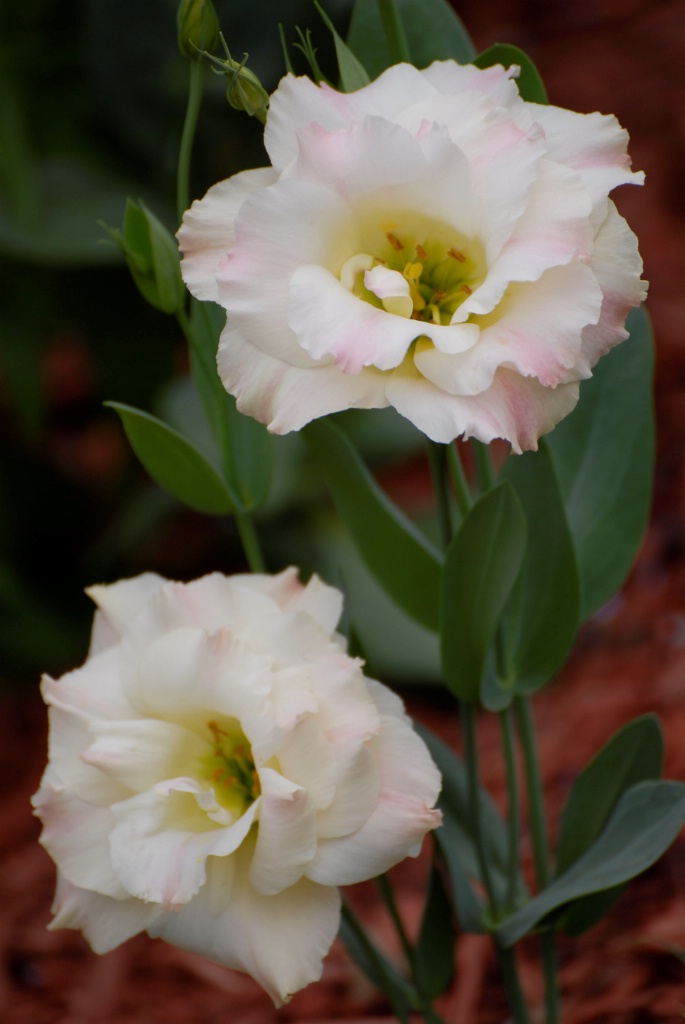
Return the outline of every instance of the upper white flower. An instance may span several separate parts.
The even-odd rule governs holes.
[[[585,115],[522,101],[513,78],[517,69],[479,69],[446,60],[421,71],[407,65],[396,65],[360,91],[348,95],[288,74],[272,97],[264,137],[273,167],[243,172],[215,186],[186,213],[179,235],[184,280],[195,296],[221,303],[229,313],[218,356],[220,376],[241,409],[280,433],[298,429],[315,417],[346,408],[393,406],[432,439],[445,442],[459,435],[508,439],[516,451],[536,447],[538,438],[572,410],[578,398],[578,385],[603,353],[625,337],[624,316],[646,296],[636,239],[607,196],[616,185],[643,180],[629,168],[626,133],[613,116]]]
[[[348,657],[335,630],[343,597],[315,577],[304,587],[293,568],[275,576],[208,576],[184,586],[150,574],[88,591],[98,606],[89,657],[82,667],[56,681],[44,677],[43,695],[50,708],[49,763],[34,803],[44,824],[41,840],[59,867],[53,927],[81,928],[96,952],[105,952],[142,930],[253,975],[278,1004],[321,975],[322,961],[337,932],[341,905],[337,886],[372,878],[408,855],[417,855],[425,833],[441,822],[433,807],[441,785],[438,771],[404,713],[401,701],[382,685],[363,676],[359,661]]]

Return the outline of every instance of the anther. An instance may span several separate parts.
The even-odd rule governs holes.
[[[392,233],[388,232],[386,236],[393,249],[398,252],[404,249],[403,243]]]
[[[460,290],[464,292],[468,295],[470,296],[472,294],[472,290],[467,284],[463,284],[460,286]]]
[[[448,250],[448,255],[459,262],[462,263],[466,262],[466,256],[453,247]]]
[[[418,244],[416,246],[416,254],[420,259],[425,260],[428,258],[428,254],[422,245]]]

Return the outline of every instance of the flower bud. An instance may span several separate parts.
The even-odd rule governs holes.
[[[212,0],[181,0],[177,15],[178,41],[180,51],[185,56],[193,60],[199,59],[201,51],[211,51],[216,47],[219,37],[219,21]]]
[[[165,313],[174,314],[182,308],[185,296],[185,288],[180,274],[179,253],[172,235],[142,201],[136,203],[128,198],[122,230],[107,228],[109,235],[124,254],[135,284],[145,299],[155,308]]]
[[[246,67],[244,61],[240,64],[229,58],[224,62],[226,75],[228,79],[227,98],[230,105],[235,109],[244,111],[264,123],[269,102],[269,95],[263,87],[255,74]]]

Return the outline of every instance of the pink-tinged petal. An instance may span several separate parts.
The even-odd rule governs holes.
[[[523,378],[515,372],[500,368],[490,389],[475,396],[454,397],[425,379],[408,359],[400,370],[395,372],[388,384],[387,391],[392,405],[432,440],[447,443],[459,436],[476,438],[486,444],[497,438],[508,440],[515,452],[537,449],[538,438],[549,431],[574,408],[578,400],[579,386],[577,382],[559,385],[555,388],[545,388],[534,378]]]
[[[261,792],[257,838],[250,871],[251,884],[260,892],[266,895],[275,894],[295,884],[303,875],[316,850],[316,810],[306,790],[271,768],[262,768],[259,773]]]
[[[303,266],[294,273],[291,280],[289,321],[302,347],[317,359],[333,356],[337,370],[347,377],[354,376],[371,367],[383,371],[392,369],[401,363],[413,342],[422,335],[431,338],[436,346],[448,351],[464,351],[473,345],[478,336],[477,328],[469,324],[446,326],[404,318],[374,307],[346,290],[333,274],[318,266]]]
[[[291,275],[300,266],[312,263],[339,269],[351,253],[360,251],[359,219],[350,215],[349,204],[326,184],[280,179],[275,185],[257,192],[247,199],[241,208],[236,225],[236,242],[218,270],[219,301],[229,312],[231,323],[242,330],[253,344],[274,357],[303,368],[315,365],[315,361],[301,347],[287,324],[288,286]]]
[[[525,211],[517,222],[512,235],[488,271],[485,280],[462,305],[458,311],[459,319],[471,314],[486,314],[492,311],[500,300],[511,282],[535,281],[549,268],[566,264],[575,258],[588,259],[592,250],[593,236],[589,221],[591,209],[590,198],[577,173],[543,158],[539,163],[537,177],[528,195]]]
[[[597,224],[601,223],[606,211],[607,194],[614,188],[625,183],[641,184],[645,178],[643,172],[632,172],[630,158],[627,152],[628,134],[613,115],[603,115],[599,113],[583,114],[552,106],[528,104],[534,119],[544,129],[547,151],[550,158],[578,171],[589,194],[600,219]]]
[[[93,806],[66,792],[42,787],[32,800],[37,815],[43,823],[40,841],[57,865],[64,876],[72,885],[118,899],[128,895],[112,866],[109,854],[108,833],[113,823],[113,816],[110,808]]]
[[[287,732],[278,752],[280,771],[285,778],[306,791],[316,812],[329,807],[336,793],[336,783],[339,772],[335,750],[314,714],[307,714],[300,717]]]
[[[235,239],[235,220],[244,201],[254,190],[270,186],[278,177],[273,168],[261,168],[242,172],[213,186],[201,200],[196,200],[184,215],[177,237],[183,256],[181,268],[183,278],[190,291],[197,299],[219,302],[216,274],[218,266],[226,257]]]
[[[96,615],[89,657],[115,642],[124,632],[129,621],[134,618],[150,597],[158,591],[166,581],[156,573],[147,572],[133,578],[121,580],[113,584],[91,586],[85,591],[98,607],[100,614]]]
[[[637,238],[617,211],[613,203],[609,201],[607,215],[597,234],[590,265],[603,291],[603,302],[599,324],[585,328],[582,339],[583,352],[590,366],[594,366],[598,359],[614,346],[629,335],[624,326],[626,316],[631,307],[638,306],[647,296],[647,283],[640,280],[642,261],[638,251]]]
[[[491,386],[499,367],[516,370],[525,377],[535,376],[546,388],[590,376],[590,370],[581,350],[581,336],[584,326],[598,322],[602,303],[602,294],[593,272],[580,261],[545,271],[538,281],[511,285],[495,312],[481,320],[481,333],[477,346],[460,356],[446,356],[427,344],[417,344],[414,356],[415,365],[424,377],[453,396],[479,395]]]
[[[247,972],[267,991],[277,1006],[287,1001],[298,990],[320,978],[323,958],[328,952],[338,930],[340,913],[340,897],[337,889],[317,885],[305,879],[277,894],[265,896],[254,889],[249,880],[250,840],[235,856],[235,877],[223,878],[228,866],[228,860],[212,858],[208,863],[208,879],[196,898],[173,913],[166,914],[147,929],[150,933],[183,948],[191,950],[234,969]]]
[[[57,885],[52,911],[55,916],[48,926],[49,931],[63,928],[81,930],[95,953],[100,954],[107,953],[127,940],[152,925],[160,915],[160,909],[133,899],[116,899],[73,886],[58,872]]]
[[[153,718],[136,721],[94,723],[91,730],[94,739],[81,755],[81,760],[97,769],[99,773],[133,793],[141,792],[166,779],[195,772],[200,758],[207,753],[208,741],[183,726]]]
[[[66,674],[56,681],[46,675],[42,679],[41,692],[46,703],[79,712],[85,717],[107,719],[112,718],[125,719],[137,717],[134,706],[127,697],[124,677],[125,667],[122,661],[120,645],[118,644],[88,659],[82,667]]]
[[[282,434],[297,430],[315,418],[348,408],[381,408],[389,404],[385,396],[385,375],[371,367],[358,375],[343,374],[333,363],[322,363],[306,369],[291,365],[265,353],[245,339],[244,335],[229,324],[222,334],[218,356],[219,373],[226,389],[236,397],[239,410],[265,423],[272,432]]]
[[[382,715],[382,730],[368,744],[370,751],[375,755],[380,774],[380,791],[374,811],[358,830],[340,838],[320,841],[316,857],[306,872],[308,877],[322,884],[352,884],[378,875],[408,856],[418,855],[425,834],[441,823],[441,813],[433,808],[441,788],[441,777],[424,744],[405,720],[394,715]]]
[[[336,781],[334,798],[330,806],[319,812],[317,822],[317,833],[319,841],[341,837],[357,831],[371,815],[378,802],[380,789],[379,769],[373,752],[366,743],[352,741],[338,745],[335,752]]]
[[[235,852],[248,834],[259,808],[259,800],[255,801],[234,824],[224,827],[215,825],[198,805],[189,780],[179,780],[179,788],[164,792],[151,791],[140,794],[112,807],[114,822],[109,834],[110,858],[116,877],[129,895],[170,908],[186,903],[194,897],[206,881],[206,861],[209,856],[226,857]]]
[[[459,64],[451,60],[434,62],[421,72],[423,78],[433,86],[440,95],[457,95],[464,91],[484,93],[495,106],[506,106],[519,101],[518,89],[515,83],[519,69],[512,67],[506,69],[501,65],[494,65],[482,70],[471,64]]]
[[[335,629],[341,617],[343,608],[343,598],[341,592],[335,588],[324,583],[315,573],[305,586],[293,594],[283,606],[290,610],[303,612],[312,617],[330,635]]]
[[[368,114],[394,120],[394,115],[410,104],[435,95],[436,91],[425,75],[408,64],[394,65],[368,86],[349,94],[341,93],[325,85],[317,86],[308,78],[299,78],[289,75],[282,79],[271,99],[264,139],[266,148],[274,167],[283,170],[297,155],[297,133],[313,123],[329,131],[335,131],[346,127]]]
[[[49,700],[49,732],[48,745],[49,767],[42,785],[50,784],[56,789],[63,789],[89,804],[104,807],[131,794],[129,790],[119,782],[102,773],[99,769],[86,763],[83,753],[93,741],[93,728],[97,720],[72,707],[59,705],[58,698],[50,697],[50,688],[44,685],[43,690],[45,699]],[[56,690],[60,684],[51,684]]]

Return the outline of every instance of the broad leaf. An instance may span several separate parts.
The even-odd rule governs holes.
[[[435,60],[453,59],[462,63],[469,63],[477,52],[467,32],[459,18],[446,0],[396,0],[396,7],[405,31],[413,64],[422,69]],[[376,78],[393,63],[387,43],[377,0],[355,0],[347,41],[348,45],[371,77]]]
[[[658,719],[653,715],[645,715],[629,723],[616,732],[588,764],[576,779],[562,813],[557,850],[557,875],[564,873],[599,837],[623,792],[639,782],[659,778],[662,769],[663,753],[663,738]]]
[[[645,531],[650,505],[654,455],[654,432],[652,398],[653,343],[650,324],[645,309],[632,310],[627,321],[630,338],[600,360],[593,372],[593,377],[581,384],[579,404],[573,413],[559,424],[546,440],[558,475],[576,550],[581,580],[581,615],[585,620],[614,594],[629,572]]]
[[[109,402],[105,403],[117,412],[121,419],[128,438],[136,454],[151,477],[163,488],[191,508],[208,514],[225,515],[233,512],[234,504],[226,486],[214,469],[201,453],[181,435],[166,424],[147,413],[120,403]]]
[[[516,82],[521,96],[525,101],[545,104],[549,102],[544,84],[537,68],[529,56],[522,49],[510,44],[496,44],[476,56],[473,62],[478,68],[485,68],[500,64],[507,68],[515,64],[521,69]]]
[[[529,693],[544,685],[563,665],[573,644],[579,620],[580,586],[574,548],[556,475],[548,451],[543,443],[539,450],[509,459],[503,476],[513,485],[524,512],[527,529],[527,544],[521,575],[510,604],[505,641],[507,660],[512,666],[513,686],[516,693]]]
[[[422,993],[432,1002],[448,988],[454,972],[454,946],[456,939],[456,930],[450,901],[444,885],[440,871],[434,861],[431,868],[428,882],[425,906],[417,945],[415,950],[417,979]]]
[[[486,665],[502,612],[514,586],[523,562],[526,545],[526,526],[521,506],[510,484],[505,482],[484,495],[470,510],[452,539],[446,554],[442,577],[440,626],[442,663],[446,685],[461,700],[478,700]]]
[[[316,459],[320,470],[330,490],[338,512],[345,523],[363,560],[382,586],[404,611],[417,621],[436,631],[438,627],[438,600],[440,576],[440,556],[428,541],[385,495],[362,462],[355,448],[339,427],[329,420],[319,419],[307,425],[302,432]]]
[[[503,922],[495,932],[503,945],[510,946],[532,930],[543,918],[574,900],[592,893],[599,893],[624,883],[642,873],[654,864],[675,839],[685,822],[685,784],[671,781],[646,781],[633,786],[622,795],[605,829],[592,846],[561,875],[526,905]]]

